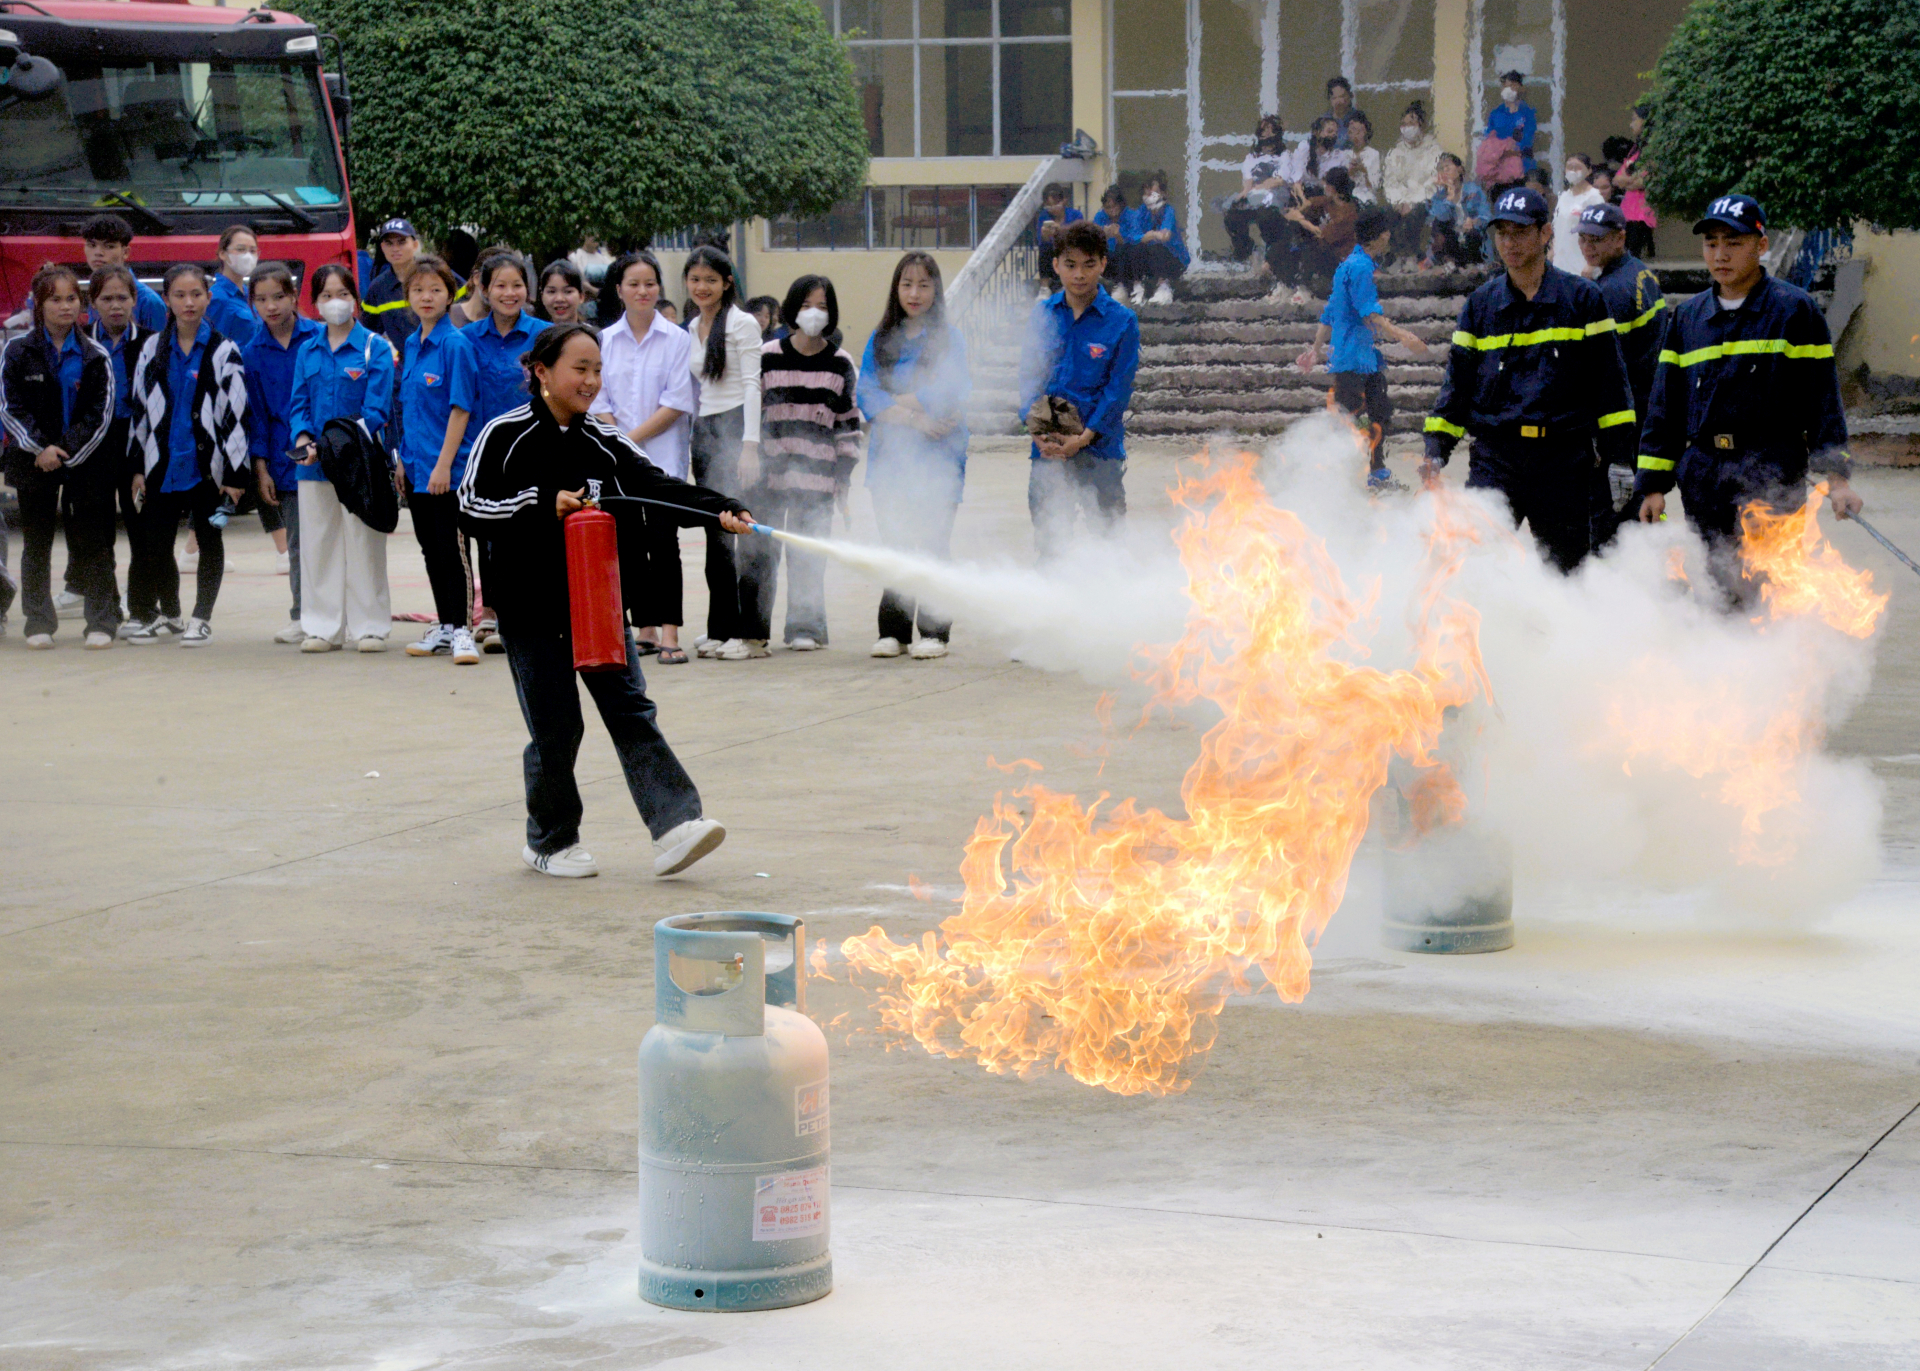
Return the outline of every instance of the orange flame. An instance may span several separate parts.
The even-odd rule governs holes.
[[[841,945],[854,975],[877,978],[881,1026],[949,1057],[973,1057],[990,1071],[1027,1076],[1053,1066],[1120,1095],[1183,1091],[1188,1058],[1210,1047],[1227,995],[1246,992],[1255,967],[1291,1003],[1308,991],[1311,947],[1343,896],[1351,863],[1393,755],[1430,769],[1446,711],[1485,691],[1474,611],[1444,594],[1473,534],[1443,495],[1428,546],[1428,576],[1417,608],[1415,664],[1392,672],[1354,664],[1366,647],[1355,635],[1372,603],[1352,597],[1324,546],[1297,517],[1272,505],[1246,452],[1214,464],[1203,457],[1171,494],[1189,516],[1176,536],[1192,606],[1180,641],[1148,653],[1154,706],[1209,701],[1222,711],[1183,782],[1184,820],[1125,801],[1106,810],[1033,783],[996,802],[966,845],[962,909],[916,943],[895,943],[878,927]],[[1452,803],[1443,783],[1432,794],[1441,815]]]
[[[1870,637],[1890,597],[1873,593],[1871,573],[1849,568],[1819,530],[1817,515],[1828,486],[1818,483],[1800,509],[1777,514],[1756,503],[1742,509],[1742,554],[1750,577],[1759,582],[1765,616],[1756,617],[1755,623],[1816,614],[1832,627],[1856,638]]]

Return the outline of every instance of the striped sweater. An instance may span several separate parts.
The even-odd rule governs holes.
[[[847,351],[829,346],[810,356],[799,352],[787,337],[764,344],[761,361],[762,396],[760,454],[767,489],[813,493],[825,498],[847,485],[858,458],[860,416],[855,404],[856,366]]]

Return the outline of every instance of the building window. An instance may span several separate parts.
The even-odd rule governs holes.
[[[873,157],[1017,156],[1049,154],[1073,137],[1069,0],[815,0],[833,29],[849,45]]]
[[[1021,188],[1014,186],[879,186],[867,188],[859,197],[837,203],[827,215],[815,218],[777,217],[767,221],[766,242],[768,250],[881,250],[934,249],[971,251],[990,230]]]

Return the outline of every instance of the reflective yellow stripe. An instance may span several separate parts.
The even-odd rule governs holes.
[[[1670,471],[1675,468],[1676,462],[1642,454],[1638,459],[1638,469],[1648,471]]]
[[[364,314],[379,314],[406,307],[406,301],[402,299],[381,304],[370,304],[362,303],[361,308]]]
[[[1593,336],[1607,332],[1616,330],[1617,326],[1615,321],[1611,317],[1590,323],[1586,327],[1585,332],[1587,336]]]
[[[1659,362],[1686,368],[1703,362],[1736,356],[1774,354],[1794,360],[1810,360],[1831,359],[1835,354],[1831,344],[1792,345],[1786,339],[1752,339],[1709,346],[1682,354],[1669,349],[1661,352]]]
[[[1633,408],[1604,415],[1598,420],[1598,428],[1605,429],[1635,422],[1637,416]]]
[[[1566,342],[1579,341],[1588,336],[1588,331],[1601,332],[1613,327],[1612,320],[1604,321],[1604,328],[1595,324],[1587,328],[1554,328],[1525,333],[1480,337],[1464,331],[1457,331],[1451,336],[1453,345],[1481,351],[1510,347],[1531,346],[1554,342]]]
[[[1663,297],[1642,314],[1632,321],[1617,324],[1617,330],[1623,333],[1632,331],[1653,322],[1656,316],[1667,307],[1667,302]]]
[[[1430,416],[1426,419],[1424,431],[1428,433],[1442,433],[1458,438],[1466,436],[1466,428],[1451,423],[1437,416]]]

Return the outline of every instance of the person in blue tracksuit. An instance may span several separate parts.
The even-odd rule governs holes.
[[[242,350],[248,396],[247,419],[248,447],[263,510],[276,510],[285,535],[291,598],[289,622],[274,635],[275,643],[302,643],[299,501],[290,425],[294,368],[300,351],[322,326],[298,312],[297,286],[288,267],[275,263],[257,269],[250,280],[250,300],[262,327]]]
[[[1592,552],[1609,512],[1604,460],[1633,445],[1638,421],[1615,325],[1597,286],[1552,266],[1546,255],[1551,239],[1550,211],[1539,193],[1521,186],[1501,193],[1491,216],[1504,270],[1471,293],[1459,316],[1436,405],[1426,421],[1424,476],[1445,465],[1459,440],[1472,434],[1468,487],[1497,489],[1507,498],[1516,527],[1527,524],[1539,548],[1562,572],[1571,572]]]
[[[108,462],[111,479],[132,548],[140,547],[140,510],[133,497],[132,476],[136,468],[130,457],[130,437],[133,415],[129,377],[150,332],[137,321],[139,281],[126,266],[103,266],[92,271],[87,290],[91,318],[90,335],[106,350],[112,365],[115,388],[115,406],[111,426],[103,445],[102,458]],[[136,585],[136,567],[144,577],[144,562],[130,558],[127,589],[128,603],[151,600],[153,594],[145,585]],[[84,588],[71,561],[67,573],[68,593],[84,596]],[[114,549],[110,535],[105,553],[110,575],[113,570]],[[130,620],[118,625],[122,637],[129,630]],[[111,535],[112,510],[108,510],[108,531]]]
[[[1741,511],[1752,503],[1787,511],[1802,507],[1809,471],[1827,479],[1832,510],[1841,519],[1861,512],[1864,503],[1850,485],[1848,435],[1830,333],[1819,305],[1806,292],[1767,274],[1763,262],[1769,244],[1764,209],[1751,197],[1734,193],[1714,200],[1695,226],[1714,288],[1695,295],[1674,311],[1662,345],[1639,449],[1637,480],[1640,520],[1651,523],[1665,517],[1666,496],[1678,485],[1689,522],[1708,543],[1712,571],[1736,604],[1745,605],[1756,589],[1740,568]]]
[[[1139,326],[1135,314],[1099,289],[1106,262],[1105,237],[1090,224],[1069,224],[1061,234],[1055,262],[1064,288],[1033,306],[1021,359],[1021,415],[1033,437],[1028,503],[1041,558],[1057,556],[1071,537],[1077,513],[1091,530],[1109,533],[1126,517],[1124,421],[1139,360]],[[1035,415],[1043,402],[1049,414]]]
[[[1137,308],[1149,293],[1155,306],[1173,303],[1172,283],[1181,277],[1190,263],[1190,253],[1182,238],[1177,216],[1167,200],[1167,182],[1165,172],[1153,172],[1143,185],[1141,205],[1125,212],[1121,236],[1133,251],[1135,280],[1132,302]]]
[[[82,225],[80,234],[85,258],[90,273],[113,267],[126,269],[134,234],[125,220],[116,215],[104,214],[91,218]],[[159,294],[128,271],[133,284],[135,309],[132,317],[143,333],[158,331],[167,325],[167,308]],[[98,320],[90,317],[88,322],[90,326]]]
[[[243,349],[252,339],[260,326],[248,300],[247,283],[259,261],[258,240],[252,230],[243,225],[233,225],[224,231],[219,241],[219,268],[211,283],[211,300],[206,314],[207,321],[215,330]]]
[[[322,653],[337,649],[351,639],[361,653],[385,652],[391,629],[390,594],[386,566],[386,536],[347,511],[320,467],[316,444],[329,420],[358,421],[370,442],[380,445],[392,407],[396,362],[388,340],[355,321],[359,302],[352,272],[334,263],[315,271],[310,283],[311,297],[326,327],[307,340],[296,357],[288,428],[293,435],[301,528],[303,652]]]
[[[460,282],[448,265],[437,256],[417,256],[407,281],[406,305],[420,327],[403,344],[396,411],[401,482],[433,594],[437,621],[420,640],[407,646],[409,656],[450,655],[459,666],[479,663],[480,655],[471,632],[473,577],[464,534],[458,529],[458,489],[476,430],[470,424],[478,375],[473,342],[447,318]]]
[[[551,325],[530,312],[531,283],[526,260],[511,252],[488,252],[476,266],[479,296],[489,311],[461,330],[473,345],[476,369],[475,408],[468,422],[474,442],[488,423],[528,402],[527,374],[519,358],[530,350],[534,338]],[[476,610],[475,637],[485,652],[504,652],[495,616],[484,605],[485,586],[480,587],[484,604]]]

